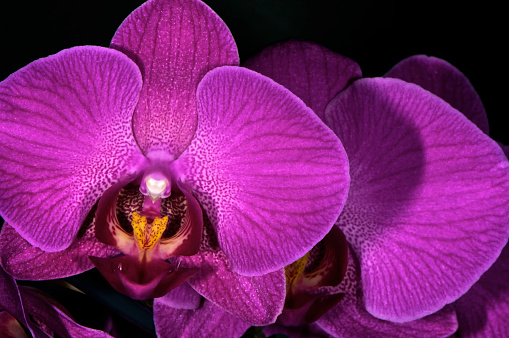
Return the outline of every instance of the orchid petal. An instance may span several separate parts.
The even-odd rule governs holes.
[[[48,336],[27,317],[25,308],[24,308],[18,287],[13,277],[7,274],[0,265],[0,311],[5,310],[14,317],[22,324],[29,329],[29,330],[35,338],[47,337]]]
[[[0,209],[3,218],[30,243],[46,251],[60,251],[71,245],[88,213],[101,194],[124,175],[134,174],[140,153],[131,132],[131,116],[141,88],[141,78],[137,66],[123,54],[106,48],[88,46],[72,48],[33,62],[10,76],[0,84],[0,132],[2,140],[0,144]]]
[[[506,246],[498,259],[494,264],[466,294],[453,304],[458,317],[460,337],[504,337],[509,331],[509,323],[507,319],[509,315],[509,246]]]
[[[462,113],[485,133],[489,133],[488,119],[481,100],[479,96],[470,82],[465,75],[449,63],[441,59],[424,55],[415,55],[403,60],[394,66],[384,77],[398,78],[410,83],[414,83],[440,97]]]
[[[156,327],[156,332],[159,337],[176,337],[180,338],[191,337],[209,337],[213,336],[230,337],[240,337],[251,325],[234,316],[225,311],[211,302],[205,301],[201,308],[194,310],[189,310],[175,309],[164,304],[158,299],[154,299],[154,319]]]
[[[436,96],[418,86],[395,79],[360,79],[333,99],[326,110],[326,122],[337,134],[344,144],[350,163],[351,184],[347,203],[337,223],[344,233],[360,260],[367,310],[376,317],[397,322],[409,321],[436,312],[446,304],[454,301],[467,291],[497,258],[509,235],[509,178],[508,163],[499,146],[456,110]]]
[[[103,257],[111,257],[119,254],[118,250],[112,247],[100,243],[95,237],[93,227],[86,231],[82,237],[78,237],[71,245],[70,247],[62,251],[53,253],[49,252],[45,252],[38,248],[31,245],[18,234],[9,224],[5,223],[0,234],[0,255],[1,263],[7,272],[18,279],[27,280],[44,280],[62,278],[78,274],[95,267],[88,258],[88,254]]]
[[[499,142],[498,143],[499,145],[507,158],[509,159],[509,146],[503,144]]]
[[[357,63],[326,48],[314,43],[297,41],[288,41],[290,42],[276,44],[265,49],[259,54],[247,61],[243,66],[267,76],[288,89],[300,98],[322,119],[328,102],[339,92],[345,88],[352,81],[363,76]]]
[[[199,272],[193,277],[188,282],[198,293],[224,310],[253,325],[259,326],[273,323],[283,308],[285,295],[285,278],[283,269],[262,276],[250,277],[241,276],[231,270],[231,264],[222,252],[202,252],[194,256],[178,258],[179,262],[174,265],[189,268],[200,267]]]
[[[197,92],[199,120],[196,136],[184,154],[175,162],[176,170],[181,172],[209,217],[218,235],[219,244],[233,264],[233,271],[249,276],[271,272],[291,263],[301,257],[325,236],[338,216],[345,201],[349,183],[347,158],[339,141],[312,111],[286,89],[258,73],[240,67],[221,67],[209,72],[200,84]]]
[[[176,0],[172,1],[158,0],[151,0],[142,5],[124,20],[112,40],[111,47],[119,50],[132,58],[142,70],[144,83],[140,98],[133,117],[134,133],[140,147],[145,153],[161,150],[168,151],[175,159],[187,147],[195,132],[197,120],[195,96],[197,85],[206,72],[218,66],[227,65],[238,65],[238,55],[235,43],[226,25],[214,12],[201,1],[194,0],[188,1]]]
[[[158,302],[167,306],[178,309],[193,310],[197,309],[200,305],[201,299],[202,299],[201,295],[194,290],[188,283],[185,283],[180,286],[166,293],[163,297],[157,298]]]
[[[364,307],[362,287],[359,270],[359,264],[355,257],[350,256],[346,276],[342,286],[346,295],[341,302],[322,316],[316,323],[321,328],[336,337],[392,337],[396,338],[403,337],[444,337],[452,335],[457,329],[458,325],[455,314],[451,307],[449,306],[429,316],[406,323],[395,323],[378,319],[369,314]]]
[[[49,302],[48,298],[29,288],[24,288],[22,287],[20,291],[28,313],[34,318],[48,326],[50,329],[60,337],[75,337],[92,338],[111,337],[110,335],[102,331],[89,328],[78,324],[54,304],[55,302]]]

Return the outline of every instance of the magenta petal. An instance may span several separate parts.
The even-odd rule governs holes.
[[[205,73],[215,67],[225,65],[238,65],[238,54],[234,40],[224,22],[208,7],[202,1],[192,0],[150,0],[140,7],[127,17],[117,31],[111,43],[112,48],[118,49],[132,58],[142,69],[144,83],[139,102],[133,117],[134,134],[142,150],[146,153],[159,150],[169,151],[175,158],[187,147],[195,132],[197,120],[196,109],[196,87]]]
[[[360,78],[362,74],[360,68],[357,63],[326,48],[314,43],[297,41],[288,41],[290,42],[276,44],[265,49],[259,54],[245,62],[243,66],[256,71],[271,78],[291,91],[305,102],[318,116],[322,119],[327,104],[335,95],[355,79]]]
[[[199,308],[195,310],[191,310],[175,309],[165,305],[157,299],[154,302],[154,320],[158,337],[168,337],[183,338],[188,337],[192,338],[197,337],[240,337],[251,325],[234,316],[225,311],[211,302],[207,301]]]
[[[46,297],[31,289],[22,287],[20,290],[22,295],[23,301],[25,305],[27,313],[31,315],[34,318],[48,326],[52,331],[60,337],[76,337],[91,338],[112,337],[109,335],[102,331],[89,328],[82,326],[77,323],[55,305],[50,303]]]
[[[23,305],[20,292],[14,278],[6,273],[0,265],[0,314],[4,310],[6,311],[15,318],[22,324],[27,327],[34,337],[39,338],[48,336],[30,320]]]
[[[466,294],[453,304],[458,317],[460,337],[501,337],[506,336],[509,331],[509,290],[509,246],[505,246],[500,256],[494,264]]]
[[[369,314],[360,304],[350,303],[345,299],[319,319],[316,323],[324,330],[334,336],[341,337],[392,337],[396,338],[403,337],[444,337],[452,335],[456,330],[458,325],[454,311],[449,307],[426,317],[405,323],[397,323],[381,320]]]
[[[141,155],[131,132],[131,116],[141,88],[141,77],[137,66],[123,54],[106,48],[88,46],[72,48],[33,62],[10,76],[0,84],[0,208],[2,217],[33,245],[47,251],[58,251],[67,248],[75,238],[80,227],[88,213],[101,194],[124,175],[133,174],[136,170],[135,157]]]
[[[247,69],[236,67],[221,67],[209,72],[200,84],[197,94],[198,100],[199,122],[196,137],[175,165],[186,174],[184,178],[194,188],[193,192],[201,203],[217,232],[219,244],[233,264],[233,270],[244,275],[252,276],[274,271],[291,263],[301,257],[326,235],[339,215],[345,201],[349,182],[347,158],[338,139],[303,102],[285,89],[268,78]]]
[[[438,312],[426,317],[405,323],[396,323],[379,319],[367,312],[364,305],[362,287],[360,279],[359,265],[355,257],[350,256],[347,274],[341,286],[346,293],[346,295],[341,302],[316,321],[316,324],[324,330],[336,337],[392,337],[396,338],[403,337],[446,337],[452,335],[457,329],[458,325],[455,314],[451,307],[447,306]]]
[[[456,110],[439,98],[418,86],[395,79],[360,79],[333,99],[326,111],[326,122],[337,134],[344,144],[350,163],[351,184],[347,203],[337,223],[360,259],[364,292],[367,310],[376,317],[397,322],[405,322],[436,312],[446,304],[454,301],[469,289],[496,259],[506,242],[509,234],[509,176],[508,163],[499,146]]]
[[[507,158],[509,158],[509,146],[503,144],[499,142],[498,143],[499,145]]]
[[[438,58],[421,55],[414,55],[400,62],[391,69],[385,76],[399,79],[416,84],[440,97],[464,114],[470,120],[480,128],[484,133],[488,134],[489,128],[487,116],[481,100],[467,77],[456,68],[447,62]]]
[[[250,277],[241,276],[231,270],[231,262],[220,252],[203,252],[191,257],[180,257],[176,265],[184,267],[200,267],[199,272],[187,282],[201,295],[226,311],[253,325],[259,326],[273,323],[283,308],[285,296],[285,278],[283,269],[262,276]]]
[[[180,286],[170,291],[163,296],[157,299],[158,302],[167,306],[178,309],[193,310],[197,309],[200,305],[202,299],[201,295],[194,290],[188,283],[185,283]]]
[[[78,274],[95,267],[88,258],[88,254],[103,257],[109,257],[119,254],[118,250],[114,248],[101,243],[96,239],[92,228],[85,232],[83,236],[75,240],[70,247],[62,251],[53,253],[44,251],[31,245],[18,234],[10,225],[5,223],[0,234],[0,255],[1,263],[7,272],[18,279],[27,280],[44,280],[62,278]]]
[[[22,307],[19,291],[16,282],[13,277],[6,273],[0,265],[0,311],[6,310],[13,315],[18,318],[22,318],[23,321],[26,321],[23,306]]]

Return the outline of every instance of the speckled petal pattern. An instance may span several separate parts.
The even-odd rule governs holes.
[[[58,251],[67,248],[75,238],[79,228],[90,210],[102,193],[122,176],[134,173],[141,154],[132,135],[131,118],[141,87],[141,78],[139,70],[133,62],[120,52],[105,48],[88,46],[72,48],[33,62],[10,76],[0,84],[0,211],[3,218],[10,224],[30,243],[47,251]]]
[[[301,41],[290,41],[273,45],[265,49],[259,54],[245,62],[244,66],[271,78],[291,91],[305,102],[319,117],[323,118],[326,106],[333,97],[355,79],[359,79],[362,75],[359,65],[350,59],[335,53],[317,44]]]
[[[211,302],[205,300],[203,305],[199,308],[195,310],[191,310],[175,309],[165,305],[157,299],[154,302],[154,319],[156,327],[156,332],[159,337],[192,338],[199,338],[218,337],[233,338],[240,337],[251,325],[234,316],[225,311]]]
[[[470,120],[475,124],[485,133],[489,134],[489,128],[487,115],[479,96],[466,76],[451,64],[441,59],[424,55],[415,55],[403,60],[394,66],[384,77],[398,78],[408,82],[414,83],[442,98],[465,115]]]
[[[180,286],[170,291],[165,295],[163,297],[157,298],[158,302],[167,306],[178,309],[193,310],[197,309],[200,305],[202,298],[200,294],[198,293],[186,282]]]
[[[266,325],[274,322],[283,308],[285,295],[285,278],[283,269],[262,276],[248,277],[242,276],[232,271],[231,265],[222,252],[202,252],[194,256],[188,257],[179,257],[178,261],[172,262],[173,265],[187,268],[200,267],[200,271],[188,281],[192,288],[208,300],[230,313],[252,325],[259,326]]]
[[[457,301],[453,305],[458,317],[459,327],[459,337],[504,337],[509,331],[509,297],[509,246],[506,246],[495,263],[466,294]]]
[[[350,254],[346,277],[340,286],[346,294],[340,303],[326,313],[314,323],[335,337],[390,337],[394,338],[407,337],[447,337],[453,334],[457,329],[458,325],[454,310],[449,306],[429,316],[406,323],[396,323],[379,319],[368,313],[364,305],[362,288],[359,269],[359,264],[356,258]]]
[[[367,310],[376,317],[397,322],[406,322],[436,312],[446,304],[454,301],[469,289],[497,258],[509,235],[509,176],[508,163],[499,146],[456,110],[444,101],[418,86],[395,79],[360,79],[332,100],[326,111],[326,122],[342,140],[350,162],[351,183],[347,203],[337,223],[360,259],[363,285]]]
[[[258,275],[279,269],[301,257],[325,236],[338,216],[345,202],[349,181],[347,159],[342,146],[337,138],[304,103],[286,89],[266,77],[247,69],[236,67],[219,67],[208,73],[200,84],[197,92],[199,119],[196,137],[176,164],[184,174],[183,178],[194,188],[193,192],[205,210],[218,235],[219,244],[232,263],[233,270],[247,276]]]
[[[74,241],[69,248],[59,252],[46,252],[38,248],[31,245],[18,234],[10,225],[5,223],[0,234],[0,261],[6,271],[17,279],[26,280],[44,280],[62,278],[78,274],[91,269],[95,267],[87,256],[112,257],[120,253],[116,248],[103,244],[97,240],[92,229],[88,230],[85,234]]]
[[[134,134],[142,150],[146,153],[153,151],[168,151],[175,158],[187,147],[195,132],[197,120],[196,109],[196,89],[199,82],[206,72],[217,66],[228,65],[238,65],[238,54],[234,40],[224,22],[208,7],[203,2],[196,0],[151,0],[142,5],[124,20],[112,40],[111,47],[122,51],[136,62],[142,71],[144,83],[140,98],[133,117]]]

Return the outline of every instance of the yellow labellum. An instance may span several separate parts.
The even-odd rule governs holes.
[[[133,212],[132,217],[132,224],[134,235],[138,242],[141,249],[145,249],[145,250],[153,248],[158,241],[161,237],[166,228],[168,221],[168,216],[161,218],[156,217],[152,224],[148,225],[146,217],[142,216],[135,212]]]

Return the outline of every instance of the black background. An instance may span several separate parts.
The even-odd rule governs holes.
[[[505,101],[508,95],[506,55],[501,51],[507,44],[507,25],[502,22],[503,9],[491,6],[490,2],[406,1],[369,1],[251,0],[207,0],[207,4],[219,14],[230,28],[239,48],[241,60],[245,60],[271,43],[291,38],[305,39],[317,42],[336,52],[352,58],[359,63],[366,77],[382,75],[400,60],[414,54],[427,54],[445,59],[461,70],[471,81],[482,99],[490,119],[491,135],[495,139],[509,143],[509,137],[504,119],[507,112]],[[107,46],[116,29],[127,15],[144,1],[131,0],[113,1],[98,0],[80,1],[10,1],[0,6],[0,80],[37,58],[53,54],[65,48],[80,45],[94,45]]]

